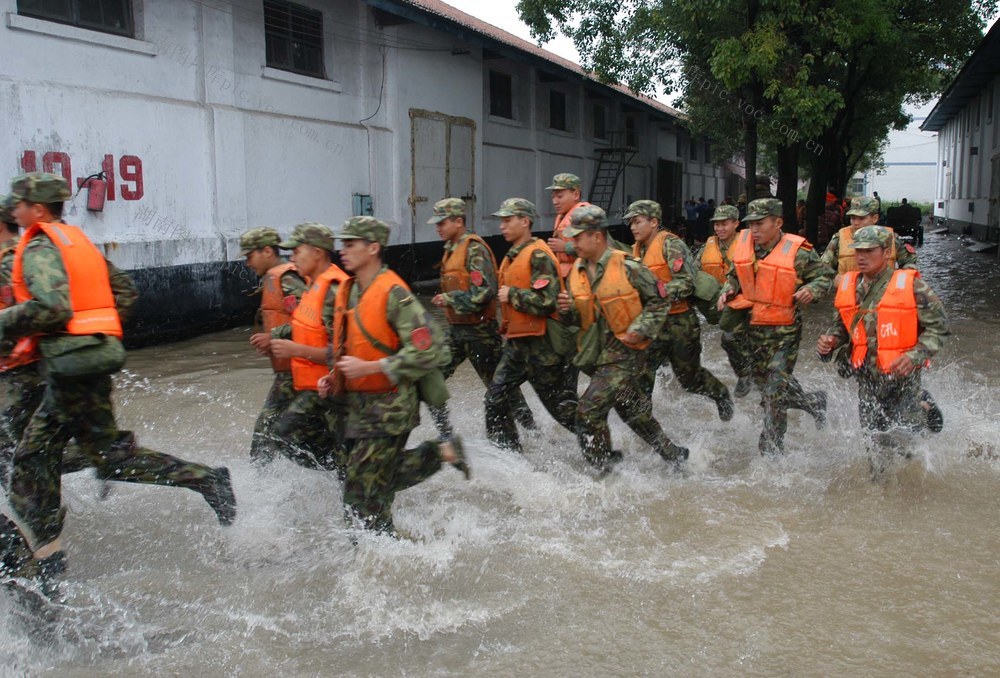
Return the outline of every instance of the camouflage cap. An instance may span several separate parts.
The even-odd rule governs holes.
[[[0,222],[11,224],[15,223],[13,215],[13,208],[16,203],[13,200],[11,196],[0,195]]]
[[[390,229],[388,224],[371,216],[356,216],[344,221],[341,230],[332,236],[339,240],[361,239],[377,243],[383,247],[387,246]]]
[[[734,205],[719,205],[716,209],[713,216],[710,221],[739,220],[739,209]]]
[[[605,212],[602,208],[592,205],[586,205],[574,209],[570,214],[571,225],[562,231],[563,237],[573,237],[588,230],[600,229],[604,230],[608,228],[607,217]]]
[[[268,227],[258,227],[249,230],[242,235],[240,239],[240,256],[244,257],[253,251],[265,247],[270,246],[276,249],[280,246],[281,239],[278,233],[275,229]]]
[[[528,217],[534,222],[537,218],[537,213],[535,205],[527,199],[521,198],[509,198],[502,203],[499,209],[492,214],[496,217],[506,217],[517,216]]]
[[[870,249],[878,247],[887,248],[891,243],[892,233],[888,228],[880,226],[871,225],[862,227],[855,232],[853,240],[849,247],[855,249]]]
[[[331,252],[335,250],[333,234],[329,228],[321,224],[313,222],[307,222],[295,226],[289,239],[278,243],[279,248],[292,249],[300,245],[307,244]]]
[[[752,201],[747,205],[746,216],[743,218],[742,222],[757,221],[763,219],[768,216],[782,217],[782,202],[774,198],[761,198]]]
[[[68,183],[62,176],[43,172],[33,172],[15,177],[11,184],[11,195],[17,201],[24,200],[31,203],[48,204],[63,202],[71,198],[72,194]]]
[[[651,218],[662,219],[662,210],[660,204],[652,200],[639,200],[630,204],[622,218],[626,223],[632,218],[636,216],[645,216]]]
[[[436,224],[450,217],[466,217],[466,208],[465,201],[459,198],[446,198],[437,202],[433,207],[433,216],[429,219],[427,223],[432,224]]]
[[[878,212],[878,201],[874,197],[857,197],[852,199],[850,205],[850,210],[845,213],[849,216],[857,216],[864,217]]]
[[[581,181],[579,177],[570,173],[562,173],[554,175],[552,185],[548,186],[545,190],[557,190],[570,189],[568,190],[580,189],[581,185]]]

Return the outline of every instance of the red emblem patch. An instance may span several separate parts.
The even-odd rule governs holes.
[[[470,273],[470,279],[472,283],[477,286],[481,286],[483,284],[484,280],[482,273],[477,270]]]
[[[905,248],[909,253],[914,254],[915,254],[915,249],[912,245],[907,243],[906,245],[905,243]]]
[[[284,308],[287,313],[292,313],[297,307],[298,303],[298,299],[293,295],[289,295],[284,297],[283,302]]]
[[[13,293],[12,286],[8,285],[3,285],[5,286],[0,287],[0,302],[2,302],[4,306],[8,307],[13,305],[15,300]]]
[[[427,326],[417,328],[412,331],[410,336],[411,342],[415,348],[422,351],[426,350],[432,346],[432,339],[430,330]]]
[[[550,280],[546,278],[540,278],[533,281],[532,288],[536,290],[541,290],[546,288],[549,284]]]
[[[678,258],[673,262],[672,269],[674,273],[679,272],[683,266],[683,258]]]
[[[657,280],[657,289],[658,293],[661,298],[665,298],[669,295],[666,287],[666,283],[662,280]]]

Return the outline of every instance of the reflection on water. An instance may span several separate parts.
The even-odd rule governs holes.
[[[356,548],[341,521],[340,490],[334,478],[280,461],[261,473],[246,463],[250,430],[269,383],[267,364],[247,350],[248,329],[238,329],[183,343],[135,351],[118,381],[117,404],[123,425],[136,429],[145,445],[232,469],[241,511],[234,527],[221,531],[200,496],[182,490],[118,485],[103,502],[86,472],[66,478],[69,603],[44,624],[9,595],[0,596],[0,663],[12,673],[111,674],[375,675],[910,674],[986,675],[1000,671],[996,637],[998,531],[994,528],[1000,484],[996,419],[1000,278],[994,258],[966,254],[956,239],[930,235],[921,256],[926,278],[947,303],[955,335],[925,379],[947,418],[944,434],[914,440],[915,461],[898,466],[884,486],[868,481],[852,386],[814,358],[810,344],[830,319],[829,306],[811,311],[797,373],[806,388],[826,388],[830,394],[830,427],[817,433],[810,417],[792,413],[785,458],[765,462],[756,453],[760,411],[752,395],[738,402],[733,422],[719,423],[712,401],[687,394],[665,373],[656,392],[656,412],[671,436],[694,451],[689,471],[675,475],[612,415],[613,434],[627,456],[618,473],[603,482],[593,481],[571,437],[542,413],[540,431],[526,435],[524,456],[497,451],[484,442],[481,384],[466,364],[451,382],[455,415],[474,467],[472,482],[450,468],[396,500],[396,522],[414,541],[362,535]],[[725,381],[734,384],[714,327],[704,331],[706,365]],[[414,437],[433,436],[427,416]]]

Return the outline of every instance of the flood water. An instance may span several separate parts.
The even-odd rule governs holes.
[[[811,347],[829,319],[831,297],[811,313],[796,373],[806,389],[828,389],[831,425],[819,433],[808,415],[792,412],[784,458],[764,461],[756,452],[761,410],[753,394],[739,401],[733,422],[720,423],[712,401],[684,393],[672,375],[661,373],[654,410],[670,436],[693,451],[688,473],[675,474],[612,414],[612,433],[626,460],[608,480],[594,481],[573,439],[537,407],[540,431],[526,436],[523,457],[494,449],[485,442],[481,385],[466,363],[451,382],[456,427],[466,442],[474,478],[467,482],[451,467],[397,498],[394,520],[413,541],[362,535],[356,547],[343,523],[337,479],[281,460],[261,473],[247,463],[251,428],[270,382],[269,366],[248,349],[249,327],[133,352],[117,383],[116,400],[121,426],[136,430],[143,444],[190,459],[231,468],[239,503],[237,523],[224,531],[198,494],[177,489],[118,484],[104,501],[88,471],[66,477],[67,603],[41,623],[8,593],[0,593],[0,674],[317,676],[898,675],[1000,675],[1000,426],[996,420],[1000,403],[1000,268],[993,256],[967,254],[956,236],[929,236],[920,253],[924,276],[945,300],[954,334],[924,379],[945,413],[945,432],[913,439],[914,461],[900,463],[881,485],[870,481],[857,416],[856,387],[819,362]],[[714,327],[703,335],[705,364],[732,388],[734,381]],[[434,436],[426,413],[411,442]]]

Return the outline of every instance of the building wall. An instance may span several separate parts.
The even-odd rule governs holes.
[[[906,198],[911,202],[932,203],[936,197],[937,143],[935,133],[921,131],[919,127],[933,108],[935,101],[922,106],[907,109],[912,118],[905,130],[890,130],[882,166],[856,175],[854,183],[864,195],[871,195],[876,191],[884,202],[893,203]]]

